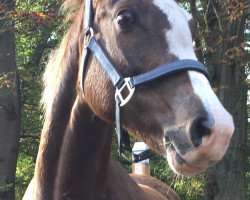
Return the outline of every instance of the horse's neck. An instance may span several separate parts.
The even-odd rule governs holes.
[[[36,199],[100,199],[104,198],[106,190],[106,179],[110,153],[112,127],[105,122],[94,116],[86,105],[77,97],[75,101],[72,105],[72,108],[67,110],[71,113],[63,113],[62,121],[60,122],[50,119],[52,121],[47,129],[43,133],[36,166],[35,177],[35,182]]]

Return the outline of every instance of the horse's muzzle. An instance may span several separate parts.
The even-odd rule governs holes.
[[[171,142],[173,147],[168,151],[167,158],[170,165],[173,170],[178,173],[186,176],[190,176],[195,175],[204,171],[213,164],[219,161],[224,155],[229,145],[232,135],[234,131],[234,125],[233,120],[230,114],[224,109],[220,112],[216,112],[216,110],[212,110],[214,121],[209,120],[203,117],[200,117],[193,121],[191,125],[188,130],[188,134],[183,133],[183,131],[175,134],[179,134],[178,141],[173,138]],[[186,142],[178,143],[181,139]],[[184,138],[180,137],[181,134]]]

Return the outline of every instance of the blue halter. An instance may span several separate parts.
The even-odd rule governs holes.
[[[141,161],[150,157],[154,154],[151,150],[147,150],[138,155],[134,155],[133,161],[125,157],[123,153],[126,150],[131,152],[131,148],[129,142],[129,138],[126,132],[121,130],[120,115],[120,108],[129,102],[133,95],[136,87],[149,83],[157,79],[176,73],[183,71],[192,70],[197,71],[203,74],[210,80],[210,77],[206,67],[201,63],[199,61],[186,59],[184,60],[179,60],[169,63],[161,65],[154,69],[139,75],[131,77],[122,77],[110,60],[101,46],[97,41],[94,36],[94,32],[92,26],[94,17],[92,7],[92,0],[85,0],[85,13],[84,26],[85,30],[84,39],[83,69],[82,80],[82,91],[83,89],[84,79],[88,62],[88,58],[91,52],[97,59],[101,65],[108,75],[113,84],[116,88],[115,98],[116,106],[116,131],[118,139],[119,150],[120,154],[124,157],[126,161],[131,162],[137,162]],[[128,95],[124,96],[121,94],[124,90],[128,91]]]

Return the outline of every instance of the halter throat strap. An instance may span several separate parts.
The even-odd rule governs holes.
[[[125,159],[127,161],[131,163],[138,162],[147,159],[153,155],[153,153],[150,149],[143,152],[138,156],[134,155],[134,159],[131,160],[124,156],[124,151],[128,151],[131,152],[131,148],[129,142],[129,137],[125,134],[128,134],[121,129],[121,118],[120,107],[126,105],[132,97],[135,91],[135,88],[149,83],[163,77],[176,73],[183,71],[192,70],[197,71],[203,74],[210,80],[210,77],[206,67],[201,63],[199,61],[186,59],[184,60],[179,60],[159,66],[154,69],[144,73],[132,77],[128,77],[124,78],[117,70],[98,41],[94,37],[93,25],[93,21],[94,17],[92,5],[92,0],[85,0],[84,35],[84,48],[83,57],[82,82],[81,87],[84,92],[84,79],[88,62],[89,55],[92,53],[96,58],[99,62],[109,77],[113,84],[116,89],[115,97],[116,107],[116,131],[118,139],[119,152]],[[129,91],[128,95],[124,97],[122,93],[124,89],[125,90]]]

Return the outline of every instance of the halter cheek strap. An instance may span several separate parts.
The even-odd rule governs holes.
[[[125,150],[131,152],[131,148],[129,142],[129,138],[126,132],[121,129],[121,117],[120,108],[128,103],[132,97],[137,87],[148,84],[160,78],[174,74],[183,71],[192,70],[197,71],[203,74],[210,80],[210,77],[206,67],[201,63],[195,60],[191,60],[187,59],[183,60],[179,60],[159,66],[154,69],[142,74],[137,75],[132,77],[128,77],[124,78],[117,70],[101,46],[99,42],[95,39],[94,34],[92,27],[93,21],[92,0],[85,0],[85,24],[84,45],[85,51],[83,55],[82,86],[83,91],[83,86],[86,70],[88,63],[88,58],[91,52],[100,63],[103,68],[106,72],[113,84],[116,89],[115,97],[116,107],[116,131],[118,139],[119,150],[120,154],[124,156],[125,160],[129,162],[138,162],[142,160],[146,159],[152,156],[153,152],[151,150],[147,150],[138,155],[134,155],[134,160],[127,159],[123,154]],[[129,91],[127,95],[123,97],[123,90]]]

